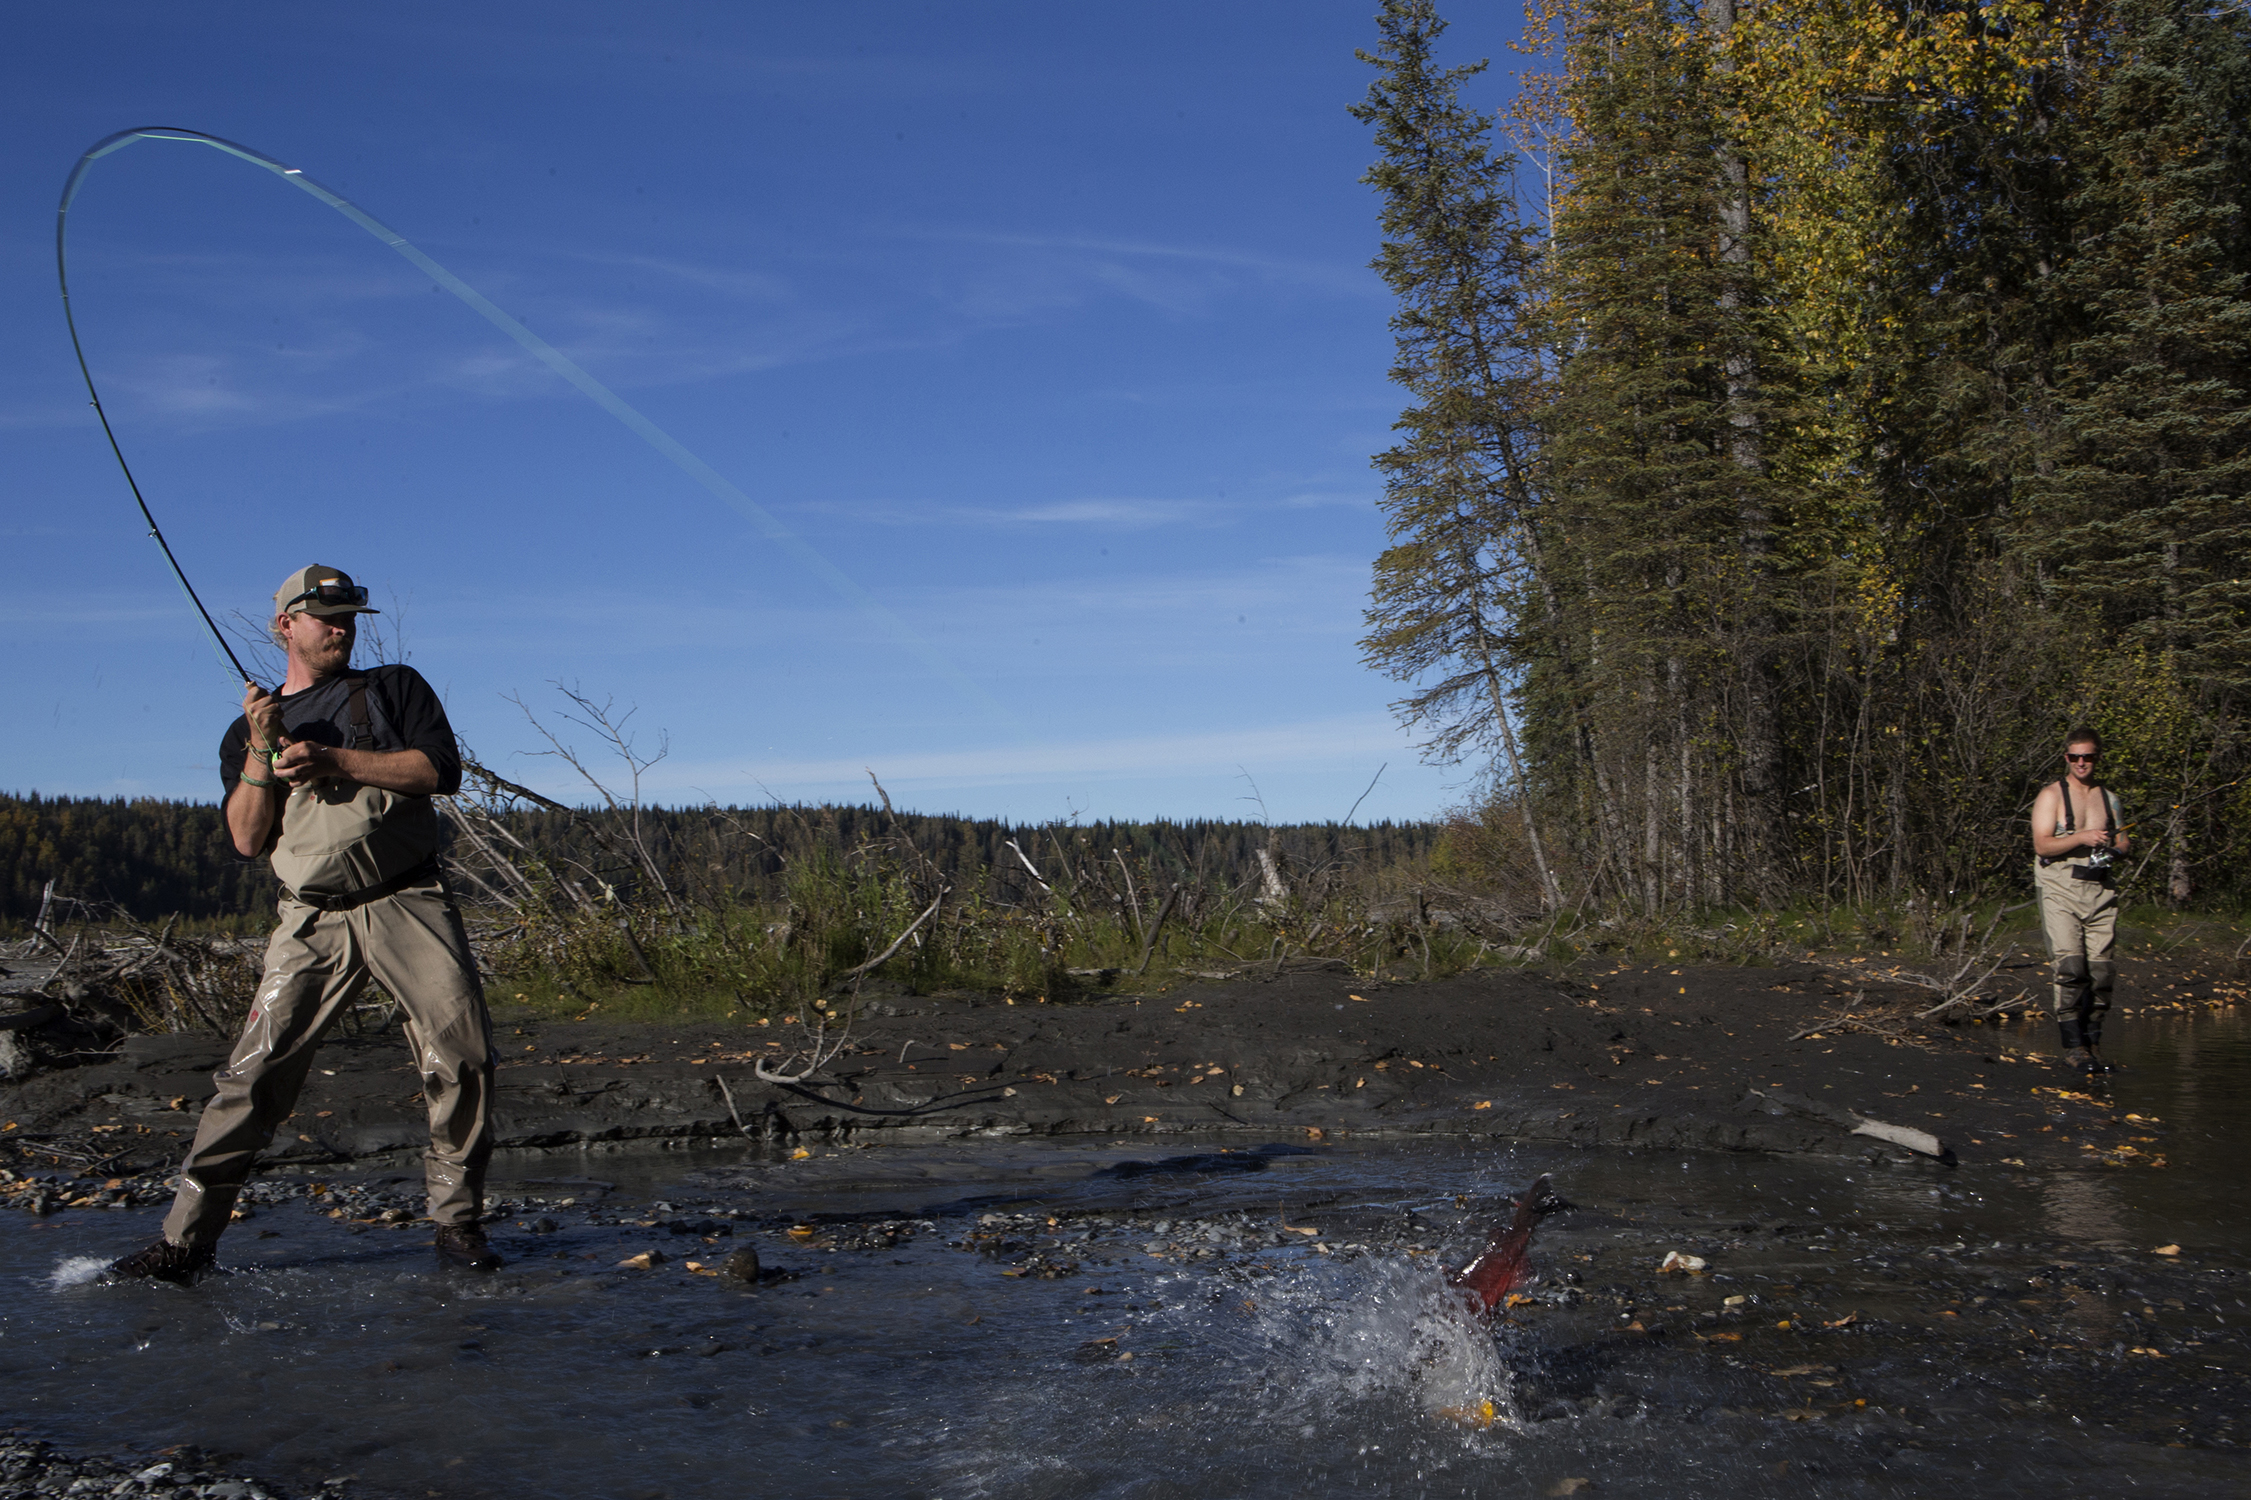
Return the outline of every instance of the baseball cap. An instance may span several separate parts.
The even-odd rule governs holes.
[[[301,612],[323,617],[350,614],[380,612],[367,604],[367,590],[353,582],[349,575],[338,569],[317,564],[300,569],[289,576],[273,597],[276,615]]]

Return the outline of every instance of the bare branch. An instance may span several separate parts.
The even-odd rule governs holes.
[[[922,925],[936,914],[950,888],[941,887],[938,896],[932,900],[928,907],[879,954],[866,962],[844,972],[832,979],[828,987],[832,991],[840,989],[877,968],[894,955]]]

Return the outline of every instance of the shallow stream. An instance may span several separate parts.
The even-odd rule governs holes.
[[[2251,1327],[2244,1168],[2251,1024],[2225,1014],[2124,1023],[2112,1107],[2152,1118],[2168,1166],[2033,1174],[1975,1159],[1954,1170],[1823,1159],[1375,1143],[978,1140],[820,1151],[796,1160],[726,1152],[555,1156],[510,1163],[495,1241],[512,1263],[488,1279],[435,1270],[424,1230],[361,1222],[363,1205],[412,1188],[393,1174],[333,1174],[324,1193],[257,1205],[221,1251],[230,1271],[191,1290],[91,1283],[90,1269],[154,1233],[153,1211],[0,1215],[10,1286],[0,1318],[0,1383],[13,1424],[70,1448],[119,1453],[190,1442],[303,1491],[348,1475],[345,1494],[582,1497],[1533,1495],[2243,1495],[2251,1490],[2244,1330]],[[1436,1267],[1467,1258],[1511,1196],[1542,1170],[1581,1208],[1542,1227],[1532,1254],[1543,1278],[1496,1331],[1452,1312]],[[704,1274],[747,1245],[765,1262],[757,1283]],[[1704,1258],[1703,1275],[1656,1275],[1667,1250]]]

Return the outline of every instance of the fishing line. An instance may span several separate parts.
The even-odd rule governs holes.
[[[706,490],[746,518],[764,539],[777,545],[901,647],[986,712],[1007,720],[1013,718],[982,688],[920,638],[908,625],[750,496],[575,363],[387,225],[305,173],[246,146],[204,132],[173,127],[137,127],[104,137],[79,158],[66,181],[58,208],[56,246],[58,281],[73,345],[92,403],[149,529],[217,647],[245,683],[250,680],[200,601],[159,528],[121,450],[92,378],[72,315],[67,274],[67,215],[92,163],[139,140],[177,141],[210,147],[265,169],[331,207],[408,261],[617,419]]]

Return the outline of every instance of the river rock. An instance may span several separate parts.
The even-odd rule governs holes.
[[[758,1279],[761,1269],[760,1257],[755,1249],[746,1247],[732,1252],[718,1266],[721,1277],[754,1284]]]

